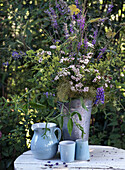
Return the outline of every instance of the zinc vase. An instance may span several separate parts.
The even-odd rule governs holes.
[[[82,119],[80,122],[78,115],[76,114],[73,116],[77,123],[79,123],[83,128],[85,133],[83,137],[84,142],[85,141],[88,141],[89,137],[89,133],[90,123],[91,116],[92,104],[92,100],[86,99],[85,98],[84,103],[88,110],[85,110],[82,106],[80,99],[75,99],[71,101],[69,105],[69,103],[65,105],[66,107],[64,107],[64,113],[65,115],[68,114],[65,108],[67,107],[69,109],[71,113],[75,111],[79,112],[81,115]],[[81,139],[82,132],[79,129],[75,124],[76,123],[73,123],[73,127],[72,132],[70,137],[70,133],[69,135],[67,127],[68,121],[68,117],[64,117],[62,132],[63,134],[63,139],[66,140],[74,140],[74,141],[78,139]]]
[[[31,127],[34,132],[34,134],[31,141],[31,150],[33,154],[36,159],[49,159],[53,158],[56,154],[58,149],[58,145],[61,138],[61,131],[58,127],[57,128],[55,123],[47,123],[47,127],[46,128],[46,123],[35,123],[37,124],[33,124],[32,127]],[[56,131],[58,131],[58,138],[56,137],[55,132]]]

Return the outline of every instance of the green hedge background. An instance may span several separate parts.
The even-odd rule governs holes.
[[[29,149],[29,144],[33,134],[31,127],[32,122],[38,122],[42,120],[41,114],[34,111],[29,111],[27,102],[30,97],[30,93],[27,93],[22,99],[21,97],[27,90],[33,88],[34,84],[26,80],[32,78],[32,74],[31,70],[32,66],[24,67],[26,60],[23,56],[20,60],[14,60],[12,56],[12,51],[21,51],[25,52],[30,49],[35,50],[42,48],[48,50],[51,43],[51,38],[46,34],[50,31],[50,23],[44,11],[48,9],[50,5],[55,5],[53,0],[46,1],[48,0],[0,0],[0,169],[3,170],[9,169],[9,170],[13,169],[13,162],[20,154]],[[125,149],[125,78],[121,75],[122,71],[121,65],[124,65],[125,61],[125,21],[124,23],[125,15],[125,3],[121,0],[114,0],[110,1],[106,0],[86,0],[86,8],[90,16],[99,18],[101,11],[102,13],[107,5],[113,3],[114,7],[110,18],[113,22],[113,26],[112,30],[116,32],[122,24],[123,27],[114,39],[113,46],[113,50],[118,54],[114,56],[114,65],[112,68],[112,73],[114,76],[115,88],[114,95],[110,97],[105,105],[99,107],[92,111],[89,143],[91,144],[115,146],[116,147]],[[18,98],[20,101],[17,107],[14,103]],[[18,109],[22,104],[23,113],[18,110]],[[57,107],[50,102],[47,103],[52,107]],[[110,23],[107,23],[106,27],[110,30]],[[75,2],[71,0],[70,3]],[[37,96],[31,96],[34,98]]]

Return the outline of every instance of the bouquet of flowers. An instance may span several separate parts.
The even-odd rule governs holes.
[[[110,50],[108,50],[108,46],[112,39],[115,35],[117,34],[111,31],[106,33],[105,28],[105,23],[108,19],[108,15],[112,10],[113,6],[111,3],[107,8],[107,12],[105,13],[105,17],[101,17],[90,19],[84,7],[84,4],[82,4],[77,0],[73,3],[69,5],[63,0],[58,0],[60,1],[55,1],[56,5],[56,10],[50,6],[50,8],[45,12],[49,17],[53,29],[53,33],[54,39],[52,39],[53,43],[50,47],[58,55],[60,60],[59,63],[59,70],[53,80],[58,81],[57,94],[60,101],[66,101],[70,98],[77,98],[80,96],[93,99],[95,96],[95,104],[104,103],[104,91],[112,88],[112,77],[110,73],[110,63],[111,59]],[[83,9],[81,8],[81,4],[83,7]]]

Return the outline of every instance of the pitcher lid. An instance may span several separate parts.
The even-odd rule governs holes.
[[[45,127],[49,128],[54,127],[57,125],[54,123],[47,123],[47,125],[46,127],[46,123],[36,123],[32,125],[31,128],[33,130],[35,130],[37,128],[47,128]]]

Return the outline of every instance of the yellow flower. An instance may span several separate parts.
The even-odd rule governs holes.
[[[23,1],[23,4],[26,5],[26,1]]]
[[[108,38],[112,38],[117,34],[115,32],[109,31],[106,33],[106,37]]]
[[[7,98],[7,102],[10,102],[9,98],[8,100]]]
[[[120,90],[120,91],[124,91],[125,93],[125,89],[123,88],[121,89]]]
[[[71,14],[72,15],[75,13],[76,16],[80,11],[76,6],[76,5],[73,4],[69,6]]]
[[[120,89],[121,87],[122,86],[117,86],[115,87]]]

